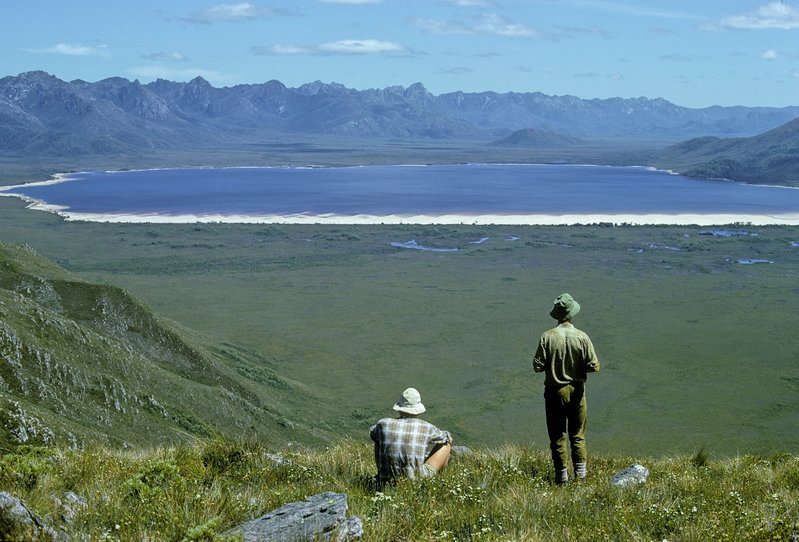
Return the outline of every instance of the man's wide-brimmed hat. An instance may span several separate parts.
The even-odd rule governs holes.
[[[421,400],[420,394],[416,389],[411,387],[404,390],[400,398],[392,408],[396,411],[403,412],[408,414],[417,415],[423,413],[426,409]]]
[[[580,310],[580,305],[569,293],[563,293],[554,300],[552,309],[550,313],[551,317],[559,321],[573,318]]]

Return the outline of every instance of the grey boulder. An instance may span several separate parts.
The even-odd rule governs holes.
[[[361,538],[363,534],[361,519],[357,517],[347,518],[347,495],[331,492],[324,492],[307,498],[303,501],[289,503],[258,518],[231,529],[227,534],[241,533],[244,542],[265,542],[270,541],[295,542],[316,540],[342,542]]]

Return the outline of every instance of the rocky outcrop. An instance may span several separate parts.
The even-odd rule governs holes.
[[[338,493],[325,492],[307,498],[303,501],[293,502],[270,512],[259,518],[243,524],[227,532],[231,535],[240,534],[245,542],[265,542],[269,541],[294,542],[317,540],[342,542],[361,538],[363,534],[361,519],[357,517],[347,518],[347,495]]]
[[[39,518],[29,510],[21,500],[7,492],[0,492],[0,535],[3,541],[11,542],[32,540],[41,541],[48,541],[69,540],[65,537],[59,537],[56,531],[41,522]]]

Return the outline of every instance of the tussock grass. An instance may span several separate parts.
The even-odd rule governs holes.
[[[374,471],[371,445],[360,441],[344,441],[323,450],[291,449],[277,453],[259,444],[215,440],[191,446],[130,450],[97,447],[78,450],[22,447],[0,458],[0,487],[22,499],[44,522],[78,540],[223,540],[225,530],[288,503],[325,490],[347,493],[351,515],[362,517],[366,541],[431,540],[467,541],[660,540],[678,541],[733,540],[795,540],[799,535],[799,458],[788,454],[740,456],[720,459],[692,456],[647,459],[617,456],[599,456],[591,458],[588,482],[554,486],[548,451],[512,445],[455,456],[442,476],[416,481],[401,481],[378,492],[370,482]],[[652,474],[644,485],[628,488],[610,486],[611,476],[635,461],[648,467]],[[67,520],[65,493],[73,492],[85,498],[87,505]]]

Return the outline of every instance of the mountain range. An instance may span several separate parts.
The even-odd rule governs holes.
[[[92,83],[80,80],[66,82],[39,70],[0,78],[0,160],[59,171],[88,166],[90,155],[102,167],[115,157],[137,158],[137,167],[157,167],[156,154],[166,152],[193,153],[197,160],[209,160],[205,153],[264,152],[267,163],[278,148],[284,153],[326,153],[325,145],[348,145],[365,153],[383,143],[420,146],[411,148],[414,157],[439,145],[466,150],[447,159],[512,160],[603,162],[619,165],[654,165],[698,177],[720,177],[749,182],[799,185],[799,107],[727,107],[685,108],[662,99],[636,98],[584,99],[573,96],[550,96],[539,93],[455,92],[434,96],[421,83],[377,89],[357,90],[317,81],[292,89],[277,81],[216,88],[200,77],[185,83],[159,80],[147,84],[116,77]],[[308,138],[323,142],[321,147],[308,144]]]
[[[538,145],[564,146],[582,140],[641,140],[673,143],[700,136],[747,137],[769,130],[799,117],[799,107],[711,107],[694,109],[677,106],[663,99],[634,98],[584,99],[573,96],[550,96],[539,93],[456,92],[434,96],[421,84],[355,91],[339,84],[309,83],[292,89],[277,81],[215,88],[200,76],[186,83],[161,80],[146,84],[121,78],[111,78],[92,83],[80,80],[66,82],[44,72],[38,71],[0,78],[0,153],[28,156],[66,156],[133,152],[169,148],[231,148],[261,140],[287,139],[304,134],[411,140],[503,140],[518,131],[535,130],[539,134],[552,134],[551,139],[535,137]]]

